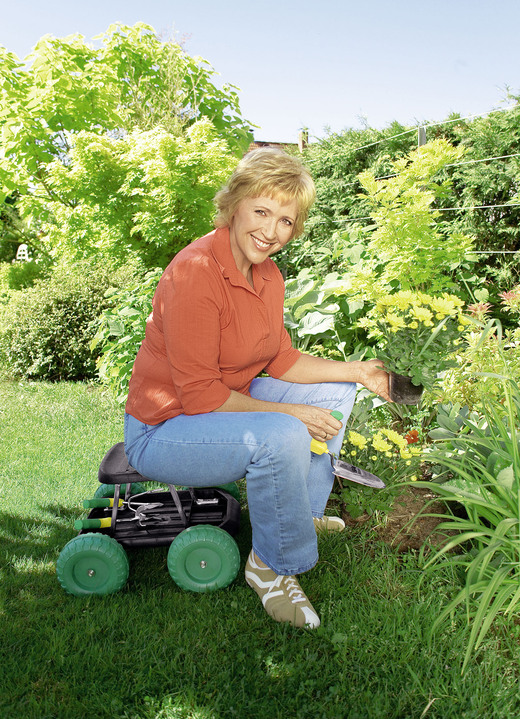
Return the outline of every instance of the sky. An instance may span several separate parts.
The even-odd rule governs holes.
[[[417,0],[255,0],[85,0],[0,0],[0,44],[24,59],[42,35],[61,37],[79,33],[89,42],[116,21],[129,25],[144,21],[166,39],[182,41],[188,54],[205,58],[219,74],[215,82],[238,85],[242,115],[254,125],[255,140],[275,142],[297,142],[299,130],[308,128],[311,141],[349,128],[386,127],[396,120],[406,126],[445,120],[452,111],[466,117],[508,106],[507,91],[520,95],[520,0],[434,0],[428,3]]]

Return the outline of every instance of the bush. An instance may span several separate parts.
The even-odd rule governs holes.
[[[49,270],[48,265],[43,263],[38,263],[34,261],[29,261],[25,262],[0,262],[0,287],[4,290],[8,289],[19,290],[33,285],[36,279],[45,276]]]
[[[145,335],[146,321],[152,309],[152,301],[162,270],[158,268],[147,273],[142,280],[122,289],[115,289],[109,292],[109,306],[96,322],[97,332],[91,344],[91,349],[99,348],[101,353],[97,361],[99,380],[109,388],[120,403],[125,402],[128,392],[128,386],[135,358]]]
[[[116,272],[107,264],[94,261],[83,261],[70,265],[59,265],[47,279],[38,279],[31,288],[11,292],[7,303],[0,307],[0,354],[8,374],[14,377],[52,381],[89,379],[95,376],[96,355],[91,351],[90,344],[95,332],[94,322],[107,305],[105,294],[109,288],[115,285],[122,286],[135,279],[136,266],[128,266]]]

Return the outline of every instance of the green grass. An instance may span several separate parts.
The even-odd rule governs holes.
[[[230,588],[210,595],[191,594],[178,589],[168,575],[165,549],[129,551],[130,579],[119,594],[81,599],[64,594],[55,577],[55,562],[63,546],[74,536],[73,520],[82,515],[81,501],[93,495],[97,484],[97,466],[106,449],[122,438],[122,411],[96,387],[70,384],[23,384],[0,382],[0,637],[0,718],[5,719],[214,719],[365,719],[492,719],[519,715],[518,626],[499,621],[475,656],[462,678],[460,671],[467,638],[464,616],[456,614],[445,633],[429,640],[429,627],[456,588],[450,576],[427,578],[418,590],[420,570],[413,554],[399,557],[364,533],[350,533],[320,538],[320,563],[300,580],[321,616],[323,625],[316,631],[298,631],[271,621],[240,575]],[[250,528],[245,512],[239,539],[243,566],[250,546]]]

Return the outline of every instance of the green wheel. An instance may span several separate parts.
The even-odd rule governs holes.
[[[111,484],[100,484],[94,494],[94,498],[107,498],[114,497],[114,489],[115,485]],[[139,494],[147,491],[145,486],[139,482],[135,482],[131,484],[131,495]],[[120,492],[120,498],[124,499],[126,490],[126,484],[122,484]]]
[[[97,595],[103,595],[119,591],[127,581],[129,570],[128,560],[124,549],[116,540],[106,535],[95,533],[88,533],[77,536],[67,543],[59,555],[56,567],[58,580],[65,591],[76,596]]]
[[[196,592],[209,592],[228,586],[236,577],[239,569],[240,557],[237,545],[233,538],[223,529],[209,525],[197,525],[189,528],[180,533],[170,545],[167,562],[170,575],[177,585],[183,589]]]

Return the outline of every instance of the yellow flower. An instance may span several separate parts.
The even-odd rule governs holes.
[[[418,322],[414,320],[407,326],[412,329],[417,329],[418,327]]]
[[[390,325],[391,330],[395,332],[395,331],[406,326],[404,319],[400,316],[392,312],[388,312],[385,318],[386,322]]]
[[[417,477],[416,475],[412,475],[410,478],[410,479],[412,482],[416,482],[417,481]]]
[[[354,431],[350,431],[348,435],[348,441],[353,445],[358,448],[362,450],[364,449],[367,443],[367,439],[361,434]]]
[[[414,318],[426,326],[432,326],[433,324],[432,319],[433,315],[427,308],[414,305],[412,308],[411,312]]]
[[[406,310],[412,303],[414,296],[412,292],[408,291],[401,291],[395,294],[395,307],[401,310]]]
[[[372,439],[372,444],[375,450],[379,452],[386,452],[392,449],[391,445],[387,442],[386,442],[380,433],[376,433]]]
[[[351,450],[350,452],[350,456],[355,457],[357,454],[356,450]]]
[[[387,428],[383,428],[379,431],[389,440],[394,444],[398,446],[401,450],[405,449],[408,445],[406,439],[399,434],[393,430]]]
[[[438,319],[443,319],[445,316],[454,314],[457,312],[455,304],[453,300],[448,296],[442,297],[433,297],[430,303],[430,306],[432,310],[436,315]]]
[[[431,305],[432,300],[433,300],[432,296],[429,295],[425,293],[419,292],[418,292],[416,296],[419,303],[421,303],[424,305]]]

